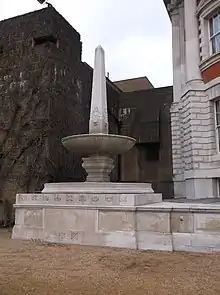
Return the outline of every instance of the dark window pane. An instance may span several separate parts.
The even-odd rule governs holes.
[[[211,18],[209,22],[210,26],[210,35],[212,38],[213,34],[213,19]]]
[[[216,43],[216,53],[219,52],[220,52],[220,32],[217,36],[216,34],[215,41],[216,39],[215,45]]]
[[[218,17],[219,19],[218,15],[215,15],[213,18],[213,32],[215,35],[218,31]]]
[[[220,113],[220,100],[219,100],[215,102],[215,107],[216,113]]]
[[[217,113],[216,116],[216,121],[217,125],[220,125],[220,113]]]
[[[216,41],[214,37],[211,39],[212,47],[212,52],[213,54],[216,53],[216,42],[215,44]]]

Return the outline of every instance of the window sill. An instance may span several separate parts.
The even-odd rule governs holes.
[[[203,71],[205,70],[216,63],[216,62],[220,61],[220,52],[217,53],[212,55],[207,58],[200,63],[200,70]]]
[[[207,58],[200,63],[200,70],[203,71],[205,70],[219,61],[220,61],[220,52],[217,53],[212,55]]]

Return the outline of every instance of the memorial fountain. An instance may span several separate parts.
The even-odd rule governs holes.
[[[220,236],[219,232],[220,216],[220,204],[203,203],[199,199],[197,203],[190,200],[186,203],[174,202],[162,202],[162,194],[155,194],[150,183],[116,183],[110,182],[110,174],[114,166],[114,157],[127,151],[133,147],[136,139],[125,136],[108,134],[108,120],[106,86],[104,51],[100,46],[96,48],[95,55],[89,127],[89,134],[82,134],[69,136],[62,139],[63,145],[70,151],[81,155],[83,159],[83,166],[88,174],[86,182],[62,183],[47,183],[40,194],[17,194],[15,208],[15,223],[12,234],[12,239],[37,239],[48,242],[87,245],[120,247],[149,250],[184,251],[211,252],[220,250]]]
[[[150,184],[146,183],[116,183],[110,182],[110,174],[114,166],[114,156],[125,152],[132,148],[135,143],[135,139],[130,137],[112,134],[108,134],[108,120],[104,49],[99,45],[95,51],[95,59],[93,77],[92,92],[89,125],[89,134],[82,134],[69,136],[62,139],[62,144],[70,151],[81,155],[83,159],[83,166],[87,173],[87,178],[86,182],[74,183],[45,183],[43,191],[39,194],[19,194],[16,196],[15,213],[15,224],[12,237],[26,239],[39,239],[51,242],[72,243],[95,245],[102,245],[119,246],[136,248],[135,223],[135,214],[136,206],[144,205],[162,201],[161,194],[155,194]]]

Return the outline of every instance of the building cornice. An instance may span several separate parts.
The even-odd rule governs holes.
[[[166,6],[168,12],[170,16],[177,14],[178,14],[179,10],[179,8],[184,6],[184,1],[182,0],[164,0],[164,2]]]

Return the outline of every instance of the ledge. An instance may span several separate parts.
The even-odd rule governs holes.
[[[199,68],[200,66],[200,69],[202,72],[209,68],[216,63],[220,61],[220,52],[217,53],[212,55],[207,58],[201,62]]]

